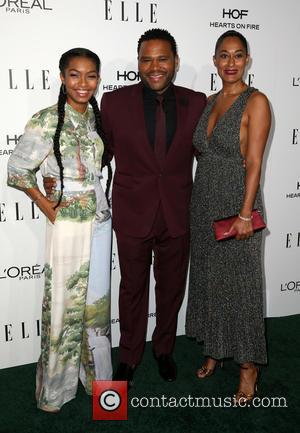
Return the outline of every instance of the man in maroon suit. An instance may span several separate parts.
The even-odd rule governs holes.
[[[156,307],[156,326],[152,338],[154,356],[158,363],[160,375],[167,381],[176,380],[176,366],[172,356],[176,334],[178,312],[184,296],[189,254],[189,208],[192,185],[192,169],[194,152],[192,145],[193,132],[206,104],[205,94],[174,85],[172,81],[178,66],[178,59],[176,42],[169,32],[159,29],[145,31],[138,43],[138,61],[141,83],[103,94],[101,106],[102,123],[108,152],[115,160],[116,169],[113,182],[112,200],[113,224],[117,239],[121,278],[119,297],[120,325],[120,343],[119,364],[114,376],[114,380],[126,380],[132,382],[134,370],[141,360],[144,348],[147,328],[150,268],[154,251],[154,267]]]

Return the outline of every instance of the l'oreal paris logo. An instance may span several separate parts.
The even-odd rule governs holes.
[[[19,13],[28,14],[33,10],[50,11],[54,10],[50,6],[51,0],[0,0],[0,8],[5,8],[5,12],[14,14]]]
[[[290,282],[282,283],[281,286],[280,291],[284,292],[287,291],[291,292],[292,291],[296,292],[300,292],[300,281],[288,281]]]
[[[1,271],[0,272],[0,279],[4,279],[8,278],[22,280],[29,280],[42,278],[41,277],[44,271],[44,267],[38,264],[35,265],[25,266],[12,266],[5,268]]]

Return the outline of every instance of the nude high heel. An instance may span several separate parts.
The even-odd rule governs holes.
[[[211,376],[214,374],[217,367],[220,366],[221,369],[223,366],[223,361],[218,361],[217,359],[215,365],[212,369],[207,367],[207,361],[196,371],[196,375],[199,379],[203,379]]]
[[[247,407],[253,400],[258,390],[258,382],[260,371],[259,367],[255,366],[256,373],[256,377],[254,385],[254,391],[251,393],[246,393],[239,388],[233,398],[236,405],[242,407]],[[249,367],[246,367],[240,366],[240,368],[245,369],[249,369]]]

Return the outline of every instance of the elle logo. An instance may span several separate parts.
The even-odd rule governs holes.
[[[36,85],[31,78],[31,74],[29,69],[25,69],[24,72],[26,73],[22,73],[22,81],[25,86],[25,89],[30,90],[36,89]],[[39,83],[38,82],[39,86],[42,90],[48,90],[50,89],[49,80],[49,70],[41,70],[41,73]],[[20,74],[17,74],[16,71],[12,69],[8,70],[9,85],[9,89],[15,90],[19,88],[20,84],[17,80],[16,75],[20,76]]]
[[[217,80],[218,76],[217,73],[211,73],[210,84],[210,90],[213,91],[217,91]],[[249,86],[253,86],[254,79],[255,77],[253,73],[249,73],[245,80],[248,85]]]
[[[147,5],[144,4],[147,2],[135,2],[135,8],[128,6],[128,2],[123,0],[122,1],[112,0],[104,0],[104,19],[107,21],[113,21],[116,17],[122,22],[128,22],[130,21],[142,23],[142,22],[157,23],[157,19],[156,15],[157,9],[157,3],[150,3]]]
[[[1,223],[9,221],[23,221],[24,219],[24,215],[26,220],[38,220],[40,215],[36,212],[36,208],[34,202],[29,203],[31,202],[28,201],[28,203],[26,207],[26,211],[27,211],[25,215],[23,213],[23,209],[21,209],[19,202],[15,202],[15,206],[10,207],[10,211],[8,213],[6,207],[6,203],[2,202],[0,202],[0,223]]]
[[[26,322],[21,322],[18,327],[16,324],[9,323],[4,325],[4,341],[6,342],[10,342],[15,340],[16,339],[20,340],[21,339],[29,339],[34,336],[35,337],[39,337],[40,335],[40,321],[36,319],[36,329],[34,330],[32,325],[30,332],[28,331],[26,326]]]
[[[298,234],[288,233],[287,232],[286,239],[286,248],[299,247],[300,247],[300,232],[296,233]]]
[[[299,130],[300,129],[296,128],[291,131],[293,131],[292,134],[292,143],[293,145],[297,145],[298,143],[298,136]]]

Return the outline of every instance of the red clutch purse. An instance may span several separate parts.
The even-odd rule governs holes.
[[[234,230],[229,234],[223,234],[228,232],[235,219],[237,218],[237,215],[233,216],[214,221],[213,223],[213,227],[215,238],[218,241],[232,238],[236,236],[236,232]],[[253,230],[256,231],[264,229],[266,225],[259,211],[256,209],[252,211],[252,220]]]

